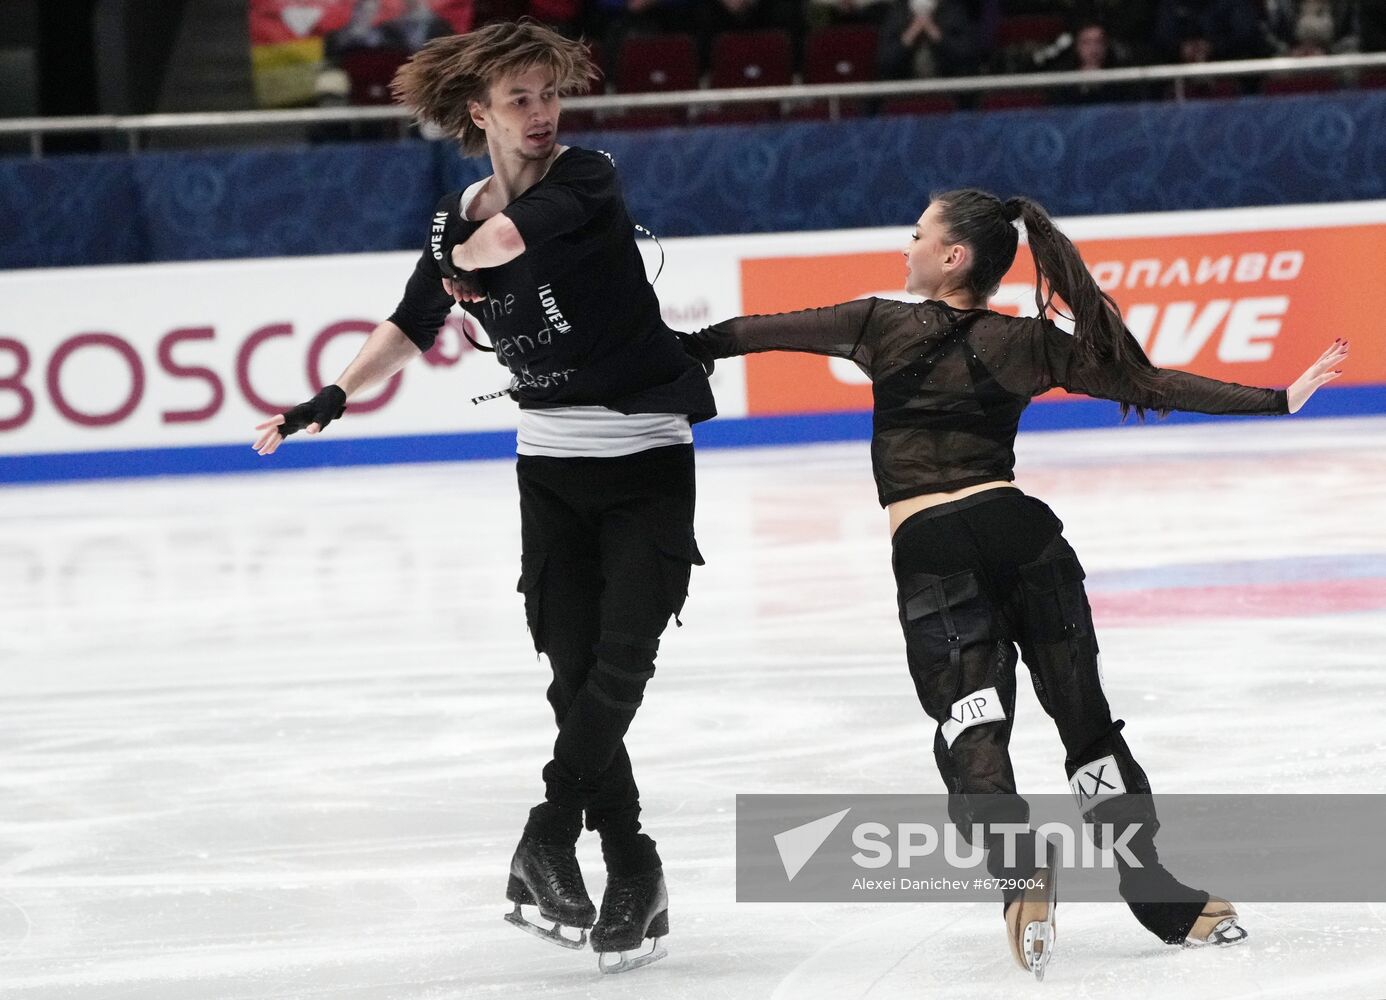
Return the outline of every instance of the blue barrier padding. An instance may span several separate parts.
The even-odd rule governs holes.
[[[508,458],[514,455],[514,431],[485,432],[337,440],[327,438],[290,442],[269,458],[259,456],[247,445],[238,445],[10,456],[0,456],[0,483],[30,483],[185,474],[232,473],[357,465],[370,465]],[[697,446],[713,448],[786,445],[870,439],[872,415],[864,410],[834,413],[718,419],[695,426]],[[1022,432],[1113,427],[1120,425],[1118,405],[1107,401],[1078,399],[1031,405],[1021,419]],[[1386,412],[1386,385],[1322,389],[1296,418],[1374,415]],[[1174,413],[1164,422],[1173,423],[1268,419],[1263,417],[1222,417]]]
[[[210,473],[238,473],[358,465],[377,465],[504,458],[515,455],[515,431],[463,433],[335,440],[324,437],[315,440],[287,442],[272,456],[259,456],[248,444],[13,456],[0,456],[0,483],[42,482]]]
[[[663,237],[910,225],[932,191],[967,185],[1035,197],[1057,215],[1106,214],[1366,200],[1386,197],[1386,89],[1207,101],[1157,102],[806,122],[564,135],[565,141],[612,152],[633,218]],[[490,171],[487,159],[463,159],[451,143],[409,140],[262,149],[0,159],[0,268],[422,249],[432,208],[440,196]]]

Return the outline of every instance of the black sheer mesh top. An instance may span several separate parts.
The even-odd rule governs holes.
[[[1158,369],[1154,390],[1135,385],[1124,372],[1083,361],[1072,337],[1047,319],[1011,317],[986,310],[958,310],[940,302],[909,303],[871,298],[834,306],[777,315],[738,317],[689,335],[686,345],[693,353],[715,358],[786,349],[852,360],[872,381],[874,402],[873,467],[882,506],[920,494],[952,491],[983,482],[1014,479],[1014,443],[1021,414],[1032,398],[1054,387],[1152,409],[1224,414],[1282,414],[1288,412],[1285,391],[1247,387],[1172,370]]]

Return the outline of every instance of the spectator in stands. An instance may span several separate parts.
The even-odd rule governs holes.
[[[604,34],[614,30],[621,34],[654,34],[672,32],[692,32],[696,27],[698,13],[696,0],[592,0],[590,8]]]
[[[385,47],[388,43],[386,33],[376,22],[379,12],[380,0],[353,0],[348,22],[345,26],[326,35],[324,41],[326,56],[333,60],[344,52],[355,49],[373,49]]]
[[[1386,3],[1363,3],[1359,11],[1359,41],[1360,49],[1365,52],[1386,51]]]
[[[811,9],[810,18],[817,23],[825,22],[832,24],[863,24],[882,25],[889,19],[895,5],[894,0],[809,0]]]
[[[1348,0],[1266,0],[1266,26],[1271,44],[1278,55],[1308,56],[1355,50],[1357,46],[1355,27],[1357,4]]]
[[[705,0],[706,28],[713,34],[728,31],[759,30],[774,28],[793,30],[802,23],[801,4],[793,0]]]
[[[1092,21],[1102,24],[1106,30],[1109,44],[1118,63],[1122,65],[1134,65],[1154,61],[1154,54],[1150,51],[1152,30],[1155,18],[1155,0],[1083,0],[1075,4],[1075,16],[1078,21]]]
[[[1261,0],[1160,0],[1154,31],[1157,51],[1162,61],[1177,61],[1182,40],[1193,25],[1213,43],[1213,56],[1215,60],[1265,57],[1269,52]]]
[[[985,50],[979,4],[958,0],[897,0],[883,25],[879,49],[879,75],[886,79],[924,78],[969,75],[979,72]]]
[[[645,35],[671,33],[697,34],[702,15],[700,8],[701,0],[590,0],[588,5],[589,37],[600,39],[607,53],[619,53],[623,39],[629,35]]]
[[[1181,85],[1170,84],[1163,89],[1167,98],[1172,98],[1181,89],[1185,98],[1199,99],[1230,95],[1247,91],[1248,85],[1233,78],[1195,78],[1184,80]],[[1188,20],[1180,26],[1178,63],[1191,65],[1211,62],[1213,57],[1213,44],[1197,20]]]
[[[1120,65],[1105,26],[1098,22],[1089,20],[1078,23],[1073,34],[1073,44],[1053,65],[1043,67],[1047,70],[1073,70],[1082,72],[1099,71],[1114,68]],[[1142,96],[1140,89],[1132,84],[1095,81],[1081,83],[1060,93],[1060,99],[1067,103],[1087,104],[1104,103],[1136,99]]]
[[[577,39],[582,34],[584,11],[583,0],[531,0],[527,5],[529,16],[553,28],[566,37]]]
[[[380,30],[385,39],[385,44],[411,53],[416,51],[431,39],[471,30],[470,19],[465,24],[455,25],[437,15],[427,0],[406,0],[405,12],[399,17],[383,23]]]
[[[804,29],[804,4],[799,0],[701,0],[700,46],[704,63],[709,63],[714,38],[719,34],[736,31],[782,30],[789,34],[796,47],[800,44]]]

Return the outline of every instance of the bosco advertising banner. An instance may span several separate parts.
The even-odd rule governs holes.
[[[418,257],[413,252],[92,268],[35,270],[0,275],[0,479],[81,475],[77,454],[118,456],[129,451],[169,450],[168,456],[130,471],[183,471],[178,450],[225,447],[252,457],[253,425],[307,398],[342,372],[376,324],[392,313]],[[393,438],[498,432],[489,453],[512,453],[517,408],[508,398],[475,403],[471,400],[507,388],[510,373],[490,354],[475,350],[463,332],[485,345],[485,330],[457,308],[430,352],[382,386],[351,402],[351,417],[314,445],[373,438],[379,443],[334,460],[390,461]],[[664,241],[667,259],[657,285],[666,321],[676,328],[694,329],[739,311],[736,243],[713,239]],[[720,365],[713,385],[723,414],[744,414],[744,389],[737,364]],[[660,250],[650,241],[640,241],[652,278],[660,265]],[[222,468],[227,460],[214,455],[196,459],[200,468]],[[96,463],[107,474],[121,472],[117,458]]]
[[[1128,326],[1156,365],[1246,384],[1277,387],[1289,384],[1338,336],[1353,337],[1357,349],[1337,386],[1386,384],[1386,356],[1373,302],[1382,259],[1386,259],[1386,203],[1378,203],[1063,220],[1062,228],[1074,239],[1100,286],[1120,304]],[[747,257],[742,264],[743,307],[749,313],[771,313],[828,305],[872,295],[900,298],[905,272],[902,255],[908,231],[881,230],[879,247],[845,253],[829,239],[776,256]],[[849,362],[812,356],[760,355],[747,359],[746,374],[748,412],[753,415],[865,410],[872,406],[868,380]],[[1023,245],[991,306],[999,312],[1035,315],[1033,261]],[[1059,390],[1045,400],[1067,397]]]

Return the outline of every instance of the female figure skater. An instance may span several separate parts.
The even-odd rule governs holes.
[[[1140,828],[1125,844],[1141,867],[1130,866],[1117,851],[1121,893],[1141,925],[1169,944],[1230,944],[1246,937],[1231,903],[1180,883],[1160,864],[1153,838],[1158,827],[1147,778],[1128,748],[1100,686],[1097,645],[1079,562],[1050,508],[1012,486],[1017,422],[1031,398],[1055,387],[1121,402],[1123,412],[1295,413],[1318,387],[1336,377],[1348,345],[1337,341],[1287,390],[1252,388],[1154,367],[1123,324],[1118,308],[1090,276],[1077,250],[1036,202],[968,189],[936,195],[918,221],[905,251],[908,291],[927,300],[917,304],[871,298],[792,314],[735,318],[685,337],[685,348],[702,361],[768,350],[791,350],[850,358],[872,379],[874,397],[873,470],[892,533],[893,563],[910,672],[924,710],[937,722],[934,755],[950,795],[950,815],[963,830],[975,823],[1028,823],[1028,806],[1017,795],[1008,749],[1014,710],[1017,644],[1044,709],[1054,718],[1065,747],[1067,775],[1088,823]],[[1004,911],[1012,952],[1020,966],[1041,977],[1052,950],[1054,897],[1052,871],[1030,843],[1006,866],[998,837],[987,837],[988,868],[994,877],[1040,882],[1044,888],[1004,892]],[[1007,317],[985,308],[1018,251],[1017,219],[1023,219],[1036,266],[1038,318]],[[1056,293],[1072,310],[1076,331],[1067,335],[1044,316]]]

